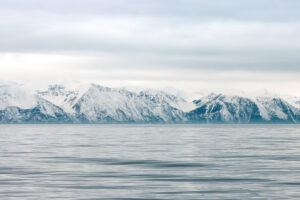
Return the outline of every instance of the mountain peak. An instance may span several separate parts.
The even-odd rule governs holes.
[[[178,95],[170,94],[164,91],[148,89],[137,92],[133,92],[123,88],[112,88],[92,83],[87,85],[69,89],[62,85],[55,84],[49,86],[47,90],[32,92],[19,84],[0,83],[0,122],[8,122],[6,121],[21,122],[29,121],[38,122],[59,122],[61,119],[63,122],[84,123],[114,123],[118,122],[135,123],[171,123],[180,122],[211,123],[298,123],[300,119],[300,99],[296,97],[282,96],[254,96],[248,97],[245,95],[228,95],[220,93],[210,93],[192,102],[187,101]]]

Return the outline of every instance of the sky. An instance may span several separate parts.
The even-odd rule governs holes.
[[[56,0],[0,0],[0,80],[17,82],[33,86],[38,88],[55,83],[63,84],[73,82],[91,82],[113,87],[177,88],[184,91],[195,92],[203,90],[233,91],[238,90],[248,91],[265,90],[283,94],[300,96],[300,0],[177,0]]]

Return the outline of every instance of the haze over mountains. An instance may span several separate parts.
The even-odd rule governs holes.
[[[69,89],[62,85],[50,85],[47,90],[32,91],[16,83],[6,83],[2,82],[0,85],[0,123],[300,123],[300,98],[287,96],[254,96],[218,94],[212,93],[190,102],[181,97],[163,91],[147,90],[136,92],[124,89],[110,88],[95,84],[90,84],[86,87],[81,88]]]

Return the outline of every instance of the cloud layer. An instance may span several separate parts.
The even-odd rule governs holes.
[[[130,85],[139,84],[147,86],[157,85],[162,87],[170,85],[184,89],[192,82],[195,89],[203,87],[228,88],[228,87],[261,89],[263,88],[300,95],[300,69],[299,65],[300,61],[299,53],[300,49],[300,14],[298,10],[300,2],[296,0],[243,0],[239,1],[229,0],[204,1],[200,0],[167,0],[163,1],[129,0],[116,0],[112,1],[90,0],[83,1],[75,0],[48,0],[44,1],[34,0],[2,0],[0,4],[0,24],[1,28],[0,37],[0,67],[1,79],[18,79],[24,82],[46,82],[68,80],[79,80],[112,84]]]

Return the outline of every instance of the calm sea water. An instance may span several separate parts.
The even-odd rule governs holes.
[[[0,199],[118,199],[300,199],[300,126],[296,125],[0,125]]]

